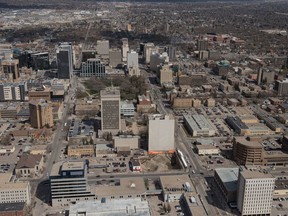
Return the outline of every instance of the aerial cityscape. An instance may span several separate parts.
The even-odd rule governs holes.
[[[282,0],[165,1],[137,0],[124,1],[70,0],[28,0],[0,0],[0,212],[0,216],[190,216],[288,216],[288,1]]]

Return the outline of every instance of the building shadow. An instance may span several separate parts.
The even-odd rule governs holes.
[[[45,180],[41,182],[40,182],[37,187],[36,191],[35,196],[43,202],[49,204],[51,204],[50,195],[50,182],[49,180]]]

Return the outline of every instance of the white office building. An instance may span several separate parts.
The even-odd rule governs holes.
[[[151,116],[149,120],[149,132],[148,137],[149,135],[148,149],[149,153],[166,152],[172,151],[175,149],[174,142],[174,140],[175,120],[173,119],[169,116],[160,116],[156,115],[158,116]]]
[[[123,38],[122,41],[122,60],[123,62],[127,62],[127,60],[129,49],[128,39],[127,38]]]
[[[246,169],[241,171],[240,170],[238,182],[237,199],[237,207],[242,216],[259,215],[270,215],[274,189],[275,183],[275,178],[270,174],[264,174],[263,172],[247,170]]]
[[[127,60],[127,68],[131,68],[134,67],[138,68],[139,67],[138,60],[138,53],[135,51],[130,51],[129,53],[128,51]]]

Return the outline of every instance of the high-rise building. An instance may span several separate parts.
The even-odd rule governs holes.
[[[261,215],[270,215],[274,189],[275,185],[275,179],[272,175],[268,173],[266,174],[262,172],[256,171],[247,170],[243,168],[244,169],[240,170],[238,181],[237,198],[237,207],[240,212],[242,216]]]
[[[29,102],[30,118],[30,122],[32,127],[37,128],[42,128],[45,126],[53,127],[53,115],[52,104],[49,102],[39,99],[41,100],[34,100]]]
[[[168,64],[165,64],[165,66],[164,64],[160,70],[160,82],[161,84],[168,83],[172,83],[173,79],[173,73]]]
[[[259,85],[263,83],[265,84],[269,84],[274,82],[275,73],[272,71],[265,70],[265,69],[261,67],[261,68],[258,69],[257,80],[257,84]]]
[[[109,41],[107,40],[97,40],[97,43],[96,48],[97,54],[101,56],[101,58],[106,59],[110,58],[109,57]]]
[[[148,64],[150,63],[150,57],[154,51],[155,54],[156,53],[158,52],[159,47],[157,47],[153,44],[155,43],[146,43],[144,47],[144,53],[145,63]]]
[[[41,52],[43,53],[30,51],[25,51],[21,53],[20,53],[17,58],[19,59],[19,66],[20,68],[24,67],[31,68],[34,70],[40,70],[49,69],[50,65],[49,57],[49,53],[47,52]]]
[[[49,58],[49,53],[47,52],[44,52],[40,53],[35,53],[31,54],[31,61],[32,59],[31,65],[34,71],[35,70],[42,70],[49,69],[50,65]]]
[[[16,80],[20,77],[19,70],[19,60],[17,59],[5,59],[1,61],[1,64],[2,72],[7,80],[11,82],[14,82]]]
[[[51,191],[52,207],[58,207],[69,206],[69,204],[73,204],[77,201],[94,200],[95,195],[90,188],[87,181],[87,166],[84,161],[80,162],[75,162],[63,161],[54,164],[52,168],[50,176]]]
[[[197,50],[200,51],[204,50],[208,50],[208,39],[206,38],[202,39],[197,40]]]
[[[128,52],[127,57],[127,68],[134,67],[138,68],[139,67],[138,60],[138,53],[136,51],[130,50],[132,51]]]
[[[23,83],[1,83],[0,86],[0,101],[24,101],[25,99],[26,92],[25,91],[25,84]]]
[[[274,87],[277,92],[278,96],[287,96],[288,94],[288,79],[284,79],[286,80],[277,80],[275,84],[275,87]]]
[[[109,65],[113,67],[114,68],[121,67],[122,63],[122,57],[121,50],[119,49],[110,49],[109,52]]]
[[[166,63],[169,63],[169,57],[167,53],[165,52],[161,53],[163,54],[157,53],[153,53],[150,57],[150,69],[155,72],[158,73],[159,73],[159,71],[162,65]]]
[[[176,48],[170,45],[170,46],[167,47],[167,51],[170,61],[175,61],[176,59]]]
[[[149,124],[148,125],[149,130],[148,137],[149,135],[148,146],[148,150],[150,154],[168,152],[174,151],[175,148],[174,143],[175,120],[168,116],[162,117],[164,116],[151,116],[149,120]]]
[[[128,54],[127,54],[129,51],[129,47],[128,40],[127,38],[123,38],[122,41],[122,60],[123,62],[127,62],[127,58]]]
[[[103,132],[107,132],[116,133],[120,131],[121,129],[120,107],[120,91],[113,87],[109,87],[111,88],[106,88],[105,90],[101,90],[100,94],[101,98],[101,128]]]
[[[58,74],[58,78],[61,79],[69,79],[72,77],[73,73],[73,52],[71,43],[60,43],[58,47],[56,52],[57,54],[57,60]]]
[[[93,76],[98,77],[102,77],[106,75],[105,70],[105,65],[101,63],[99,59],[95,59],[96,58],[92,59],[88,59],[87,62],[83,62],[81,65],[80,77],[91,77]]]

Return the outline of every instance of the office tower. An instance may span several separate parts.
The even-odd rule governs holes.
[[[101,56],[101,58],[108,59],[109,57],[109,41],[107,40],[97,40],[97,43],[96,48],[97,54]]]
[[[75,162],[63,161],[54,164],[52,168],[50,176],[51,192],[52,206],[55,207],[67,206],[76,202],[77,201],[94,200],[95,196],[90,189],[87,180],[87,166],[84,161],[80,162]]]
[[[31,65],[34,71],[35,70],[42,70],[49,69],[50,65],[49,58],[49,54],[48,52],[45,52],[41,53],[35,53],[31,54],[31,61],[32,59]]]
[[[288,96],[288,79],[284,79],[286,80],[278,80],[275,82],[275,86],[274,87],[277,92],[278,96]]]
[[[0,86],[0,101],[24,101],[25,99],[25,84],[23,83],[1,83]]]
[[[168,64],[165,64],[165,66],[164,64],[160,70],[160,82],[161,84],[168,83],[172,83],[173,81],[173,74],[171,69],[170,68]]]
[[[11,82],[13,82],[17,80],[20,76],[19,69],[19,60],[17,59],[5,59],[1,61],[1,64],[2,72],[7,80]]]
[[[137,68],[139,67],[138,60],[138,53],[136,51],[130,50],[132,51],[128,52],[127,59],[127,68],[133,67]]]
[[[177,60],[176,59],[176,48],[172,46],[168,46],[167,48],[167,52],[170,60],[173,61]]]
[[[208,39],[206,38],[202,39],[198,39],[197,42],[197,50],[200,51],[204,50],[208,50]]]
[[[275,73],[271,71],[269,71],[261,67],[261,68],[258,69],[257,80],[257,84],[259,85],[263,83],[264,84],[269,84],[274,82],[274,79]]]
[[[120,49],[110,49],[109,52],[109,65],[113,67],[114,68],[121,67],[122,63],[122,54]]]
[[[150,69],[155,72],[159,73],[159,71],[162,65],[166,63],[169,63],[169,58],[167,53],[165,52],[161,53],[163,54],[155,53],[153,53],[150,57]]]
[[[37,128],[42,128],[45,126],[52,127],[53,125],[53,119],[52,104],[49,102],[39,99],[41,100],[33,100],[29,102],[30,118],[30,123],[32,127]]]
[[[80,77],[91,77],[93,76],[98,77],[102,77],[106,75],[105,70],[105,65],[101,63],[99,59],[88,59],[87,62],[83,62],[81,65]]]
[[[129,51],[129,47],[128,40],[127,38],[123,38],[122,41],[122,60],[123,62],[127,62],[127,54]]]
[[[105,132],[118,133],[121,129],[120,108],[120,91],[113,87],[109,87],[111,88],[106,88],[105,90],[101,90],[100,94],[101,98],[101,127],[103,132]]]
[[[149,120],[149,124],[148,125],[149,130],[148,137],[149,135],[148,146],[148,150],[150,154],[157,153],[169,152],[175,150],[174,141],[175,120],[173,119],[169,116],[151,116]]]
[[[157,47],[152,43],[146,43],[144,47],[144,53],[145,63],[148,64],[150,63],[150,57],[154,51],[155,54],[156,53],[158,52],[159,47]]]
[[[256,171],[247,170],[241,167],[238,180],[237,199],[237,207],[240,212],[242,216],[247,215],[270,215],[274,189],[275,183],[275,178],[270,174],[266,174],[262,172]]]
[[[58,78],[61,79],[69,79],[72,77],[73,73],[73,52],[71,43],[60,43],[58,47],[56,52],[57,54],[57,60],[58,74]]]

